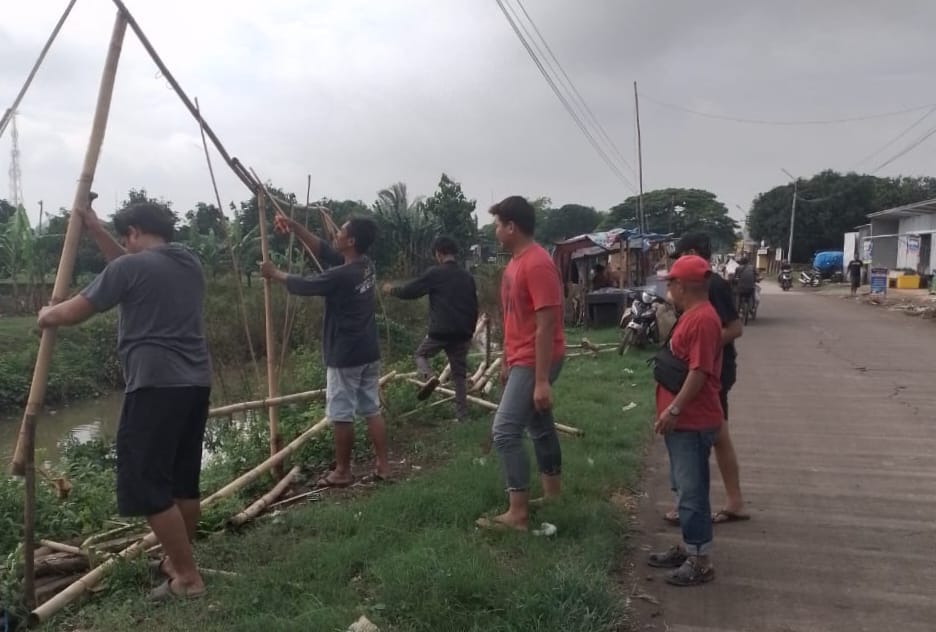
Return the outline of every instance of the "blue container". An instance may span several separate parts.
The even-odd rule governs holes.
[[[813,267],[821,273],[826,275],[843,270],[844,253],[840,251],[823,251],[816,254],[813,261]]]

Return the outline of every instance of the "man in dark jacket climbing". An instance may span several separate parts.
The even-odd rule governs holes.
[[[428,295],[430,304],[428,334],[416,350],[415,359],[421,378],[427,382],[418,395],[421,400],[427,399],[439,384],[439,379],[433,373],[429,360],[441,351],[445,352],[448,359],[455,388],[456,416],[457,421],[464,421],[467,416],[467,358],[478,317],[478,301],[474,277],[457,263],[458,247],[454,240],[445,236],[439,236],[433,243],[433,252],[438,264],[427,270],[418,278],[400,286],[394,286],[388,283],[383,284],[384,293],[405,300],[413,300]]]

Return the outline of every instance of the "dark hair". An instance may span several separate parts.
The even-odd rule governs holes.
[[[442,255],[447,255],[454,256],[458,254],[458,245],[451,237],[445,236],[439,236],[434,241],[432,247],[433,253],[438,253]]]
[[[510,196],[490,208],[489,213],[498,218],[503,223],[513,222],[521,232],[528,236],[533,236],[535,229],[535,209],[526,199],[521,196]]]
[[[114,228],[119,235],[125,237],[129,234],[131,227],[137,229],[143,233],[160,237],[167,242],[173,241],[175,218],[168,206],[149,202],[139,202],[131,204],[117,212],[113,218]]]
[[[710,260],[712,256],[712,250],[710,238],[706,233],[692,233],[683,236],[677,243],[675,249],[675,254],[677,258],[685,254],[690,250],[695,251],[702,259]]]
[[[376,239],[377,233],[377,223],[370,217],[351,217],[348,221],[347,233],[349,237],[354,239],[354,247],[358,254],[365,254],[373,244]]]

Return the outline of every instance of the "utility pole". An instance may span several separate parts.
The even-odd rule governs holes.
[[[639,99],[638,95],[637,82],[634,80],[634,91],[637,141],[638,163],[639,194],[638,196],[638,220],[639,230],[642,235],[645,231],[645,220],[643,206],[643,182],[642,159],[642,144],[640,123],[639,110]]]
[[[783,168],[781,171],[791,178],[794,184],[793,197],[791,207],[791,215],[789,237],[787,256],[787,261],[792,264],[792,255],[795,220],[796,206],[798,191],[798,179]]]

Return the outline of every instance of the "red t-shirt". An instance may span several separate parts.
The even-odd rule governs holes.
[[[505,360],[508,366],[535,367],[536,312],[545,308],[555,309],[556,314],[552,350],[553,363],[563,357],[565,350],[562,307],[563,303],[562,286],[557,268],[546,250],[537,244],[533,244],[510,260],[503,274],[501,284],[501,301],[503,317]]]
[[[706,374],[706,380],[700,392],[680,410],[675,430],[696,431],[716,429],[722,425],[724,414],[719,397],[722,358],[721,321],[710,302],[706,301],[684,312],[677,322],[669,345],[674,356],[686,362],[691,370],[700,370]],[[656,390],[656,403],[658,417],[672,404],[676,396],[658,384]]]

